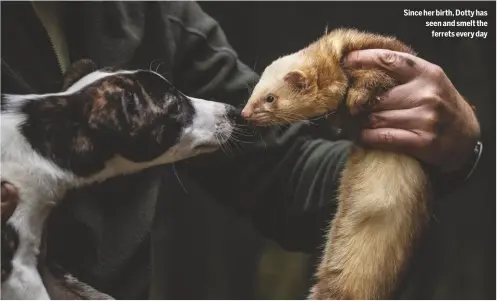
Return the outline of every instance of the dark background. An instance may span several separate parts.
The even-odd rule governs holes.
[[[260,73],[269,63],[278,57],[298,50],[321,36],[327,28],[352,27],[380,33],[394,35],[412,46],[422,58],[441,66],[457,88],[476,108],[482,126],[485,158],[470,182],[434,204],[433,225],[414,261],[413,268],[400,297],[412,299],[495,299],[495,156],[495,65],[495,2],[285,2],[255,2],[199,2],[202,8],[220,23],[231,44],[245,63]],[[213,203],[200,210],[196,219],[208,216],[209,230],[204,230],[204,235],[209,235],[212,246],[208,256],[199,254],[193,260],[198,269],[184,271],[194,281],[181,287],[183,297],[225,299],[300,299],[305,297],[313,264],[308,254],[288,253],[254,233],[249,224],[239,220]],[[431,30],[446,31],[455,28],[426,28],[426,20],[451,20],[456,17],[403,17],[403,9],[448,9],[486,9],[488,17],[474,18],[489,21],[488,28],[463,28],[469,31],[483,30],[488,32],[487,39],[431,38]],[[470,20],[459,16],[457,20]]]

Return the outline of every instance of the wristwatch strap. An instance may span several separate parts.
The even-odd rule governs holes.
[[[452,191],[462,183],[468,180],[472,175],[476,169],[481,158],[483,149],[483,145],[481,141],[477,141],[474,148],[471,156],[467,163],[461,168],[454,172],[444,173],[436,170],[433,166],[428,169],[433,187],[433,191],[436,196],[442,196]]]
[[[468,165],[471,166],[471,167],[467,173],[465,179],[464,177],[464,181],[468,180],[471,176],[476,168],[481,158],[481,157],[483,150],[483,145],[481,141],[477,141],[477,142],[473,151],[472,160],[472,164]]]

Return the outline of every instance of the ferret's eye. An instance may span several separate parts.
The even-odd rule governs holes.
[[[267,103],[271,103],[275,101],[275,96],[271,94],[270,94],[266,96],[265,100]]]

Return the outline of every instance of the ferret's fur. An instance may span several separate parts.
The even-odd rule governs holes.
[[[355,143],[342,175],[338,197],[338,210],[331,224],[323,256],[316,274],[317,281],[310,294],[310,299],[382,299],[391,297],[407,264],[415,242],[428,218],[428,204],[429,190],[427,176],[418,161],[406,155],[366,148]],[[414,54],[410,48],[394,38],[348,29],[339,29],[330,32],[304,49],[278,59],[265,69],[242,114],[256,124],[286,123],[337,111],[342,107],[346,107],[345,127],[353,128],[363,109],[375,101],[378,94],[397,85],[394,79],[381,70],[375,69],[344,70],[341,66],[341,61],[350,51],[365,49],[386,49]]]

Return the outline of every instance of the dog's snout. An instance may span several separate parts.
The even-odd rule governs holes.
[[[241,112],[242,110],[238,108],[232,107],[231,106],[227,108],[227,117],[234,122],[238,124],[243,123],[244,123],[244,119],[242,117]]]
[[[235,118],[239,115],[241,115],[241,110],[238,109],[234,107],[230,106],[228,106],[227,109],[227,116],[230,118]]]

